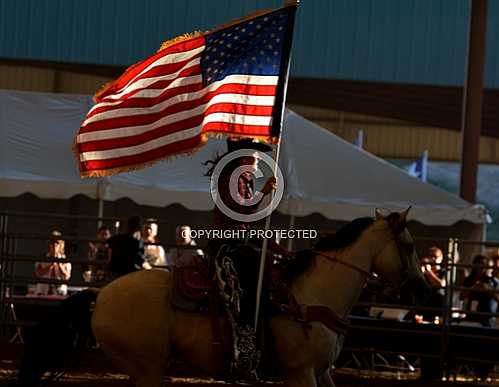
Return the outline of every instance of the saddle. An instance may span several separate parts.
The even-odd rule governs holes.
[[[186,311],[202,313],[206,313],[209,311],[210,303],[214,298],[218,299],[219,290],[215,277],[214,262],[210,261],[209,262],[196,258],[192,265],[179,267],[174,267],[173,272],[174,285],[173,292],[173,305],[178,308]],[[264,282],[264,286],[269,292],[273,300],[278,300],[282,301],[283,297],[287,292],[282,290],[288,288],[284,285],[286,281],[279,266],[273,265],[271,263],[274,257],[271,253],[267,256],[266,271],[267,275]],[[238,249],[234,249],[232,254],[238,254]]]
[[[303,253],[294,253],[282,250],[280,257],[284,260],[284,264],[275,259],[275,254],[268,254],[266,261],[266,269],[267,275],[264,281],[264,285],[267,291],[270,314],[269,318],[278,314],[286,314],[293,320],[306,324],[314,321],[322,323],[331,330],[342,335],[346,334],[349,325],[347,321],[327,307],[299,304],[290,292],[291,279],[286,269],[288,261],[299,267]],[[213,320],[219,318],[219,310],[225,309],[220,306],[221,301],[212,265],[198,259],[190,266],[174,268],[173,272],[174,284],[172,303],[174,307],[190,312],[209,313]],[[308,250],[305,254],[311,254]]]
[[[209,311],[210,301],[215,298],[218,292],[216,282],[207,264],[199,259],[196,259],[191,266],[173,267],[173,278],[174,282],[172,302],[174,306],[185,311],[206,313]]]

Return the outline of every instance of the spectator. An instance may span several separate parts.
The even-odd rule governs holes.
[[[38,278],[57,280],[69,280],[71,276],[71,263],[67,262],[37,262],[35,265],[35,273]],[[48,244],[48,251],[46,255],[47,258],[62,260],[66,258],[65,253],[65,241],[61,238],[62,234],[55,229],[51,234]],[[35,292],[36,295],[57,295],[66,296],[68,292],[68,288],[66,284],[56,284],[40,283],[36,285]]]
[[[494,274],[492,274],[496,277],[499,277],[499,249],[496,249],[489,254],[489,258],[494,262]]]
[[[162,266],[166,267],[166,263],[165,252],[162,246],[158,244],[158,240],[157,236],[158,232],[158,225],[156,219],[147,219],[144,226],[144,231],[143,240],[145,244],[145,260],[152,266]]]
[[[149,269],[152,267],[144,260],[144,246],[141,237],[141,219],[137,216],[133,216],[128,219],[127,229],[127,233],[118,234],[109,238],[107,243],[109,248],[109,278],[113,279],[126,274],[142,269]]]
[[[474,292],[471,290],[474,286],[479,280],[487,263],[487,258],[482,255],[478,255],[473,258],[471,271],[469,275],[465,277],[462,283],[463,287],[470,288],[470,290],[462,292],[461,296],[464,301],[464,309],[468,311],[476,311],[476,305],[473,304],[477,302],[477,292]]]
[[[204,252],[200,249],[187,249],[184,247],[196,246],[196,242],[191,238],[191,230],[190,226],[186,225],[181,225],[176,228],[176,243],[179,248],[173,248],[169,250],[168,257],[168,263],[173,266],[178,267],[193,265],[200,259],[204,258]]]
[[[440,248],[433,246],[428,251],[426,255],[421,258],[421,269],[428,283],[430,284],[431,288],[428,301],[427,306],[437,308],[442,308],[445,294],[444,289],[446,285],[445,276],[445,272],[441,266],[443,261],[443,254]],[[428,312],[426,311],[421,313],[423,315],[416,315],[416,320],[420,322],[423,318],[428,321],[434,321],[440,313],[436,312]]]
[[[434,246],[429,249],[427,254],[421,259],[422,264],[421,268],[427,280],[433,288],[440,289],[446,287],[445,272],[441,266],[443,261],[443,254],[441,249]]]
[[[494,261],[484,256],[479,255],[474,258],[472,273],[463,281],[463,286],[471,288],[473,290],[468,293],[467,302],[466,302],[468,310],[473,311],[474,309],[473,303],[476,302],[476,312],[497,313],[499,295],[495,292],[499,286],[499,280],[493,276],[495,268],[494,267]],[[477,320],[485,326],[491,327],[495,325],[495,317],[491,316],[480,316]]]
[[[100,281],[105,279],[106,268],[109,263],[109,255],[107,241],[111,236],[111,232],[108,226],[101,226],[97,231],[97,237],[96,235],[97,242],[89,242],[88,259],[91,262],[96,264],[89,264],[84,270],[82,274],[85,282],[96,281]]]

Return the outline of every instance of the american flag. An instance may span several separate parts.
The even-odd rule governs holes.
[[[203,144],[209,134],[223,134],[232,136],[257,138],[267,141],[275,141],[279,134],[276,127],[281,118],[295,10],[296,6],[289,6],[248,18],[211,32],[180,38],[163,46],[157,53],[138,64],[131,67],[118,79],[95,96],[96,103],[83,122],[75,140],[75,145],[81,176],[102,176],[143,167],[157,160],[181,153],[191,152]]]

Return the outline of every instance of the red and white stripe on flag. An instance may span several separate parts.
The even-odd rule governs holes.
[[[160,159],[182,153],[191,152],[203,144],[208,134],[213,133],[260,138],[271,142],[272,113],[278,80],[278,76],[242,74],[232,74],[211,83],[204,82],[201,59],[206,46],[205,36],[201,35],[171,44],[137,65],[131,67],[117,80],[96,96],[96,104],[88,113],[76,137],[75,148],[82,176],[101,176],[140,168]]]

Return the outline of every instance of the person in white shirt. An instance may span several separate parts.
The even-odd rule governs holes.
[[[35,265],[35,271],[36,277],[40,278],[56,280],[69,280],[71,276],[71,263],[67,262],[37,262]],[[48,245],[48,251],[45,257],[61,260],[66,259],[65,252],[65,242],[61,237],[62,235],[58,230],[53,230]],[[55,295],[66,296],[68,292],[68,288],[66,284],[58,284],[38,283],[35,288],[35,295]]]
[[[158,231],[158,225],[156,219],[147,219],[144,225],[143,230],[144,254],[145,259],[152,267],[157,266],[167,266],[165,252],[162,246],[158,244],[158,237],[157,239]]]

